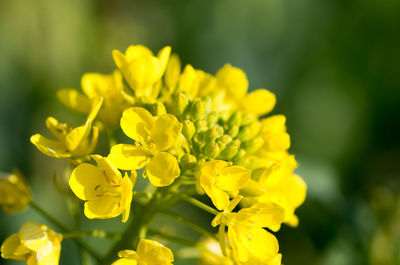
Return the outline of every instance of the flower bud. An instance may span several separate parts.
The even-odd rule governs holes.
[[[233,157],[232,162],[233,160],[236,164],[237,163],[246,156],[247,152],[244,149],[240,148],[236,155]]]
[[[205,140],[207,143],[212,142],[213,142],[220,136],[218,130],[215,128],[210,128],[210,130],[209,128],[205,134]]]
[[[166,110],[166,109],[163,103],[161,102],[157,102],[152,105],[152,107],[151,112],[153,116],[159,116],[167,113]]]
[[[214,143],[208,143],[204,148],[204,153],[208,158],[212,159],[216,157],[220,152],[220,150],[218,144]]]
[[[240,127],[237,125],[232,126],[230,129],[229,129],[227,133],[229,133],[227,134],[234,138],[238,135]]]
[[[241,147],[245,149],[247,153],[251,153],[250,154],[255,152],[264,145],[264,141],[262,137],[257,137],[249,141],[242,143]]]
[[[194,122],[188,121],[190,120],[185,120],[183,123],[183,127],[182,132],[186,139],[191,139],[193,136],[195,132],[195,127],[193,123]]]
[[[207,124],[207,122],[205,120],[201,119],[196,121],[195,121],[194,125],[197,133],[198,132],[204,131],[208,129]]]
[[[243,113],[241,119],[241,125],[247,125],[256,120],[256,116],[254,114],[250,113]]]
[[[207,121],[209,126],[210,125],[217,123],[218,119],[219,118],[217,113],[216,112],[212,112],[207,116]]]
[[[245,126],[241,127],[239,132],[237,136],[241,141],[247,141],[255,137],[258,133],[261,127],[260,123],[257,121],[255,121]]]
[[[197,163],[196,157],[190,154],[187,153],[183,155],[180,161],[180,164],[183,169],[187,169],[194,168],[196,165],[196,161]]]
[[[226,146],[224,150],[220,153],[219,158],[222,159],[228,160],[234,157],[237,153],[239,149],[241,142],[240,140],[236,139],[234,140]]]
[[[186,109],[189,104],[189,100],[186,94],[184,93],[178,93],[176,97],[175,104],[175,108],[176,114],[178,118],[182,118]]]
[[[212,108],[212,100],[210,96],[206,96],[202,98],[202,100],[204,103],[205,109],[205,113],[207,114],[211,112]]]
[[[240,112],[235,112],[235,113],[231,115],[227,122],[229,127],[232,127],[236,125],[236,126],[240,126],[241,125],[242,117],[242,113]]]
[[[205,112],[205,102],[199,99],[197,99],[193,101],[191,107],[191,112],[190,112],[192,120],[196,121],[204,116]]]

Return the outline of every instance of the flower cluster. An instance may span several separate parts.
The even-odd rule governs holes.
[[[271,265],[281,265],[278,241],[272,232],[278,231],[283,223],[296,227],[299,221],[294,211],[305,201],[306,185],[302,179],[294,173],[297,163],[293,155],[289,154],[290,138],[286,129],[286,118],[282,115],[265,116],[275,107],[276,95],[265,89],[259,89],[248,92],[249,84],[245,73],[240,69],[227,64],[212,75],[187,64],[182,70],[180,58],[171,52],[171,47],[164,47],[155,55],[145,46],[137,45],[128,47],[125,53],[115,50],[112,54],[117,69],[110,74],[88,73],[83,75],[81,83],[83,93],[71,88],[65,88],[58,91],[57,96],[61,103],[72,110],[88,116],[83,125],[76,127],[61,123],[52,117],[47,119],[46,124],[55,141],[35,133],[30,140],[43,154],[56,158],[69,158],[73,168],[68,181],[71,193],[84,202],[84,215],[89,219],[108,219],[122,215],[122,222],[129,226],[118,238],[108,254],[103,257],[96,257],[101,264],[137,264],[141,265],[172,264],[174,257],[170,249],[151,239],[152,233],[161,238],[180,241],[178,237],[149,229],[152,219],[158,214],[165,214],[181,222],[183,217],[171,210],[172,206],[185,201],[214,215],[209,227],[219,227],[217,236],[205,231],[208,244],[219,245],[218,251],[208,248],[206,244],[196,244],[201,250],[200,264]],[[58,264],[61,236],[43,225],[27,224],[3,243],[2,256],[6,258],[27,259],[28,264]],[[149,185],[156,187],[152,192],[140,191],[134,188],[138,175],[148,179]],[[109,148],[107,154],[97,150],[99,136],[108,138]],[[26,202],[12,202],[8,209],[15,208],[20,209]],[[45,262],[40,260],[43,251],[53,252]],[[40,235],[34,244],[28,240],[32,233]],[[121,141],[117,136],[120,129],[127,136]],[[128,223],[131,207],[135,214]],[[8,200],[0,198],[1,205],[7,205]],[[108,234],[104,233],[88,233],[93,236]],[[0,182],[0,190],[8,189]],[[36,232],[26,233],[28,228]],[[29,263],[33,256],[37,261]],[[117,252],[120,259],[115,261]],[[181,238],[180,242],[188,242]]]

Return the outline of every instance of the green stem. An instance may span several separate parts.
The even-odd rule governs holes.
[[[189,220],[184,217],[177,214],[173,212],[168,210],[165,210],[160,212],[161,213],[188,227],[197,232],[205,236],[212,238],[217,239],[215,235],[211,233],[207,230],[203,228],[197,224]]]
[[[135,206],[133,215],[135,219],[131,221],[127,228],[122,235],[122,236],[111,248],[108,252],[106,256],[101,264],[105,265],[109,265],[116,259],[118,251],[123,250],[129,248],[135,248],[139,239],[145,237],[147,232],[147,228],[151,221],[155,216],[158,212],[157,205],[159,202],[160,196],[158,196],[158,189],[149,201],[141,207]]]
[[[59,228],[64,232],[70,231],[70,229],[65,225],[49,214],[43,209],[38,205],[32,201],[30,202],[30,206],[34,209],[44,217],[47,219]]]
[[[222,253],[225,256],[227,256],[226,248],[225,229],[225,225],[223,224],[221,224],[219,228],[219,234],[218,234],[220,246]]]
[[[215,209],[200,201],[194,198],[183,194],[184,195],[180,195],[181,199],[197,207],[214,215],[216,215],[220,213]]]
[[[30,206],[47,219],[55,225],[59,227],[63,232],[67,232],[68,233],[72,231],[66,226],[48,213],[38,205],[32,201],[31,200],[30,205]],[[101,258],[96,251],[91,248],[88,244],[79,238],[74,238],[73,240],[81,247],[83,248],[94,257],[97,261],[101,261]]]
[[[196,242],[192,240],[165,233],[151,229],[150,230],[149,228],[148,233],[153,236],[158,236],[166,240],[172,241],[178,243],[182,245],[190,246],[192,247],[197,245],[197,242]]]

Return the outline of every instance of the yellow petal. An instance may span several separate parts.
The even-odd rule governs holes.
[[[36,146],[38,150],[44,154],[52,157],[59,158],[69,157],[72,155],[68,151],[67,147],[62,142],[51,140],[39,134],[34,134],[30,139],[31,142]]]
[[[109,183],[119,184],[121,182],[122,178],[122,177],[121,173],[113,163],[105,157],[103,157],[99,155],[92,155],[91,157],[95,160],[99,167],[103,169],[106,177]]]
[[[151,86],[161,77],[163,69],[159,59],[155,57],[146,56],[142,56],[128,63],[122,65],[120,69],[127,82],[133,90],[138,97],[143,96],[150,94],[151,90]]]
[[[168,153],[164,152],[157,152],[151,159],[149,163],[146,167],[146,173],[149,178],[150,182],[155,186],[160,187],[167,186],[173,183],[176,178],[180,175],[180,169],[176,158],[172,155]]]
[[[70,177],[69,181],[69,185],[71,189],[76,196],[82,200],[88,200],[95,199],[96,195],[95,190],[98,185],[108,185],[108,184],[102,171],[97,167],[91,164],[83,163],[76,167],[73,171]]]
[[[159,59],[160,63],[160,71],[158,79],[161,78],[161,77],[165,71],[166,68],[170,57],[171,51],[171,47],[169,46],[167,46],[163,48],[158,52],[157,57]]]
[[[143,262],[145,264],[151,264],[164,265],[170,264],[174,261],[174,257],[172,251],[168,248],[157,242],[152,240],[142,239],[141,239],[138,244],[137,249],[137,254],[139,257],[139,262]]]
[[[137,261],[133,259],[123,258],[120,259],[112,263],[112,265],[137,265]]]
[[[123,208],[122,217],[122,223],[126,223],[129,218],[131,205],[133,193],[132,191],[134,184],[131,180],[131,178],[127,175],[125,175],[121,182],[121,204]]]
[[[269,113],[274,107],[276,103],[276,98],[275,94],[265,89],[260,89],[253,91],[246,95],[243,102],[243,109],[245,112],[249,112],[260,116]]]
[[[80,126],[73,129],[67,136],[65,140],[65,143],[67,147],[70,152],[74,152],[75,150],[79,148],[82,143],[88,136],[90,131],[90,127],[86,125],[87,126]]]
[[[251,238],[247,243],[246,241],[247,248],[254,256],[260,259],[265,260],[270,259],[274,257],[278,254],[279,247],[278,242],[275,236],[268,232],[264,229],[260,228],[257,228],[247,232],[252,235],[246,238]]]
[[[90,111],[91,104],[88,98],[87,98],[76,90],[67,88],[64,88],[57,91],[57,97],[60,102],[64,105],[72,110],[82,113],[89,113]]]
[[[186,92],[193,98],[197,96],[199,84],[196,73],[195,69],[190,65],[186,65],[180,77],[179,82],[179,91]]]
[[[240,189],[246,186],[250,179],[251,174],[251,170],[238,166],[230,166],[222,169],[219,175],[217,175],[215,179],[216,183],[216,186],[221,189],[227,191],[234,193],[238,191]]]
[[[150,136],[150,133],[154,125],[154,119],[150,113],[146,110],[142,108],[138,107],[133,107],[124,111],[121,120],[121,127],[125,134],[129,137],[134,140],[142,143],[147,142]]]
[[[33,251],[37,251],[45,245],[48,241],[49,240],[48,235],[46,231],[46,226],[39,224],[30,222],[21,226],[21,227],[18,234],[19,234],[19,238],[22,244],[29,249]]]
[[[181,63],[179,58],[177,54],[172,54],[170,57],[166,70],[165,75],[165,82],[167,86],[170,93],[174,92],[177,86],[181,70]]]
[[[152,51],[145,46],[143,45],[130,45],[127,49],[125,53],[128,61],[131,61],[139,57],[144,56],[153,56],[153,55]]]
[[[21,243],[18,232],[8,237],[3,243],[1,247],[1,257],[3,258],[20,260],[24,260],[26,259],[26,255],[32,251],[30,250],[23,245]]]
[[[113,146],[110,151],[110,153],[107,158],[118,168],[124,170],[134,170],[143,168],[148,162],[149,158],[149,153],[143,147],[125,144],[119,144]]]
[[[247,92],[248,86],[248,81],[245,73],[240,69],[236,67],[231,66],[230,64],[225,64],[222,68],[218,70],[216,74],[217,84],[218,88],[222,88],[227,90],[227,94],[240,102],[243,100]]]
[[[98,198],[87,201],[84,205],[84,213],[87,218],[92,219],[106,219],[115,217],[121,214],[123,209],[122,208],[120,204],[121,202],[119,198],[112,197],[108,196],[103,196],[105,197],[98,197]]]
[[[196,74],[198,81],[199,89],[198,87],[198,92],[197,96],[200,97],[202,97],[208,95],[216,89],[216,78],[212,75],[201,70],[196,70]]]
[[[175,144],[182,130],[182,124],[178,121],[174,115],[168,114],[163,114],[157,119],[151,132],[151,140],[155,143],[157,150],[162,151],[166,150]]]
[[[46,120],[46,126],[53,136],[57,138],[58,140],[63,141],[70,130],[70,128],[67,124],[58,122],[54,117],[48,117]]]
[[[124,54],[117,50],[113,50],[112,53],[113,58],[115,63],[118,68],[119,68],[123,67],[121,66],[127,63],[127,60]]]

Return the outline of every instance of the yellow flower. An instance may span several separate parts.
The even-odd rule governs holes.
[[[157,242],[152,240],[142,239],[138,242],[137,251],[129,250],[124,250],[119,252],[118,255],[121,258],[113,263],[111,265],[172,265],[174,258],[172,251],[168,248]]]
[[[268,264],[269,260],[274,260],[278,254],[279,247],[276,237],[263,228],[267,227],[273,230],[277,230],[284,219],[284,210],[279,206],[273,203],[258,203],[249,208],[242,209],[238,212],[233,213],[231,212],[238,202],[237,198],[242,196],[237,196],[225,210],[216,216],[212,222],[212,226],[223,225],[228,227],[228,237],[232,250],[233,259],[240,262],[249,262],[249,260],[259,260]]]
[[[92,127],[92,124],[104,100],[100,99],[96,103],[92,109],[85,124],[76,128],[72,128],[72,126],[58,122],[55,118],[49,117],[46,121],[46,125],[51,134],[58,140],[51,140],[39,134],[33,135],[30,140],[38,149],[41,152],[46,155],[57,158],[71,157],[75,159],[83,158],[92,152],[96,147],[98,136],[98,127]],[[91,140],[90,137],[90,133],[93,128]]]
[[[201,241],[199,245],[200,250],[201,254],[198,265],[280,265],[282,256],[281,254],[277,254],[276,256],[271,259],[267,260],[262,260],[250,255],[248,260],[246,262],[234,261],[231,256],[233,251],[227,250],[227,256],[223,255],[219,244],[216,240],[210,238]]]
[[[234,67],[229,64],[226,64],[216,73],[217,87],[216,103],[215,104],[219,110],[232,112],[236,110],[241,110],[245,112],[249,112],[259,116],[266,114],[274,108],[276,101],[275,95],[266,89],[261,89],[255,90],[247,94],[248,86],[248,81],[245,73],[241,69]]]
[[[1,256],[6,259],[25,260],[28,265],[57,265],[59,261],[61,247],[62,235],[55,232],[45,225],[30,222],[25,224],[20,228],[19,232],[12,235],[4,241],[1,247]]]
[[[263,138],[264,144],[261,148],[261,152],[280,152],[287,151],[290,146],[290,137],[286,130],[286,124],[285,126],[286,118],[284,115],[276,115],[260,120],[261,127],[259,135]]]
[[[285,158],[278,162],[273,163],[271,166],[258,169],[253,171],[252,179],[246,187],[241,190],[241,194],[245,196],[241,203],[245,206],[249,206],[258,202],[272,202],[282,207],[285,211],[285,217],[284,222],[293,226],[297,226],[298,222],[298,218],[294,213],[296,208],[300,206],[305,200],[307,187],[303,179],[299,176],[293,173],[293,172],[297,165],[297,163],[293,155],[289,155],[287,154]]]
[[[121,121],[121,128],[127,136],[136,141],[135,145],[123,144],[119,144],[112,147],[108,158],[119,168],[125,170],[136,170],[146,166],[145,175],[149,177],[150,182],[155,186],[161,187],[170,185],[180,174],[179,166],[176,157],[165,151],[174,145],[180,136],[182,128],[182,124],[178,122],[175,116],[168,114],[164,114],[156,118],[151,115],[147,110],[138,107],[134,107],[124,111]]]
[[[219,243],[215,240],[211,238],[207,238],[207,239],[201,241],[199,245],[199,247],[201,251],[201,255],[199,261],[199,265],[234,265],[233,261],[230,257],[230,253],[226,256],[223,255]]]
[[[0,175],[0,205],[5,213],[10,214],[18,212],[24,209],[29,203],[31,199],[31,193],[30,189],[25,180],[21,172],[16,169],[12,174],[8,174]]]
[[[116,65],[119,69],[127,82],[134,92],[137,97],[144,97],[155,98],[153,87],[160,80],[166,69],[171,50],[171,47],[167,46],[160,50],[156,58],[148,48],[142,45],[136,45],[134,46],[129,46],[124,54],[117,50],[113,50],[113,57]]]
[[[136,177],[136,175],[133,176],[134,181],[131,180],[128,175],[122,176],[119,170],[106,158],[99,155],[92,155],[92,158],[97,162],[98,167],[84,162],[74,169],[69,180],[69,184],[74,194],[81,200],[85,200],[84,211],[86,217],[90,219],[106,219],[115,217],[122,214],[122,222],[126,222],[129,217],[130,209],[132,198],[132,191]]]
[[[201,97],[205,96],[214,91],[216,83],[215,77],[201,70],[195,69],[190,65],[186,65],[179,79],[178,91],[185,92],[190,95],[193,100],[197,97]]]
[[[230,163],[222,160],[214,160],[203,163],[197,175],[198,182],[197,184],[197,188],[200,193],[206,193],[211,199],[215,207],[220,210],[227,208],[230,202],[228,197],[237,195],[240,189],[247,185],[251,175],[251,170],[238,166],[230,166]]]
[[[57,92],[57,96],[61,103],[67,107],[75,111],[86,114],[90,112],[92,104],[99,98],[103,98],[104,100],[102,107],[100,110],[97,118],[107,126],[116,127],[119,123],[123,110],[127,108],[127,104],[124,99],[122,94],[123,88],[122,75],[117,69],[113,73],[105,75],[97,73],[87,73],[82,76],[81,85],[84,95],[73,89],[67,88],[61,89]]]

